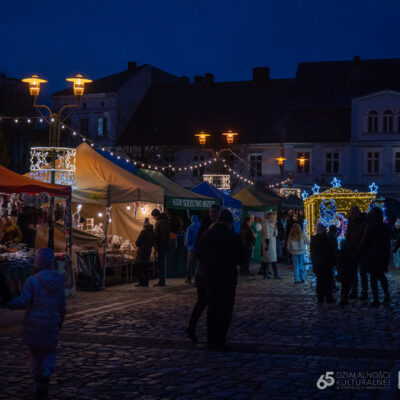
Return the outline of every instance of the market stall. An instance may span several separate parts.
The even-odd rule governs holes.
[[[66,290],[67,294],[71,294],[74,289],[74,278],[70,261],[71,241],[71,226],[70,222],[71,208],[71,187],[40,182],[25,176],[20,175],[1,166],[0,167],[0,204],[0,214],[3,220],[1,224],[0,269],[0,295],[2,301],[19,295],[25,279],[33,273],[33,265],[37,244],[35,239],[38,229],[38,225],[47,227],[49,207],[49,196],[53,196],[66,199],[66,204],[64,208],[59,207],[57,218],[65,221],[65,232],[62,250],[67,253],[56,254],[56,264],[60,260],[64,261],[59,270],[67,276],[68,286]],[[47,247],[47,241],[42,247]],[[10,232],[15,232],[11,237]]]
[[[242,208],[242,202],[226,194],[222,191],[218,189],[214,186],[207,182],[203,182],[191,189],[191,191],[200,194],[204,196],[212,197],[220,200],[222,208],[228,208],[232,212],[234,219],[234,228],[237,233],[240,229],[240,224]]]
[[[131,264],[134,257],[135,248],[134,243],[142,227],[144,218],[149,217],[153,208],[161,208],[164,202],[164,189],[135,175],[120,167],[97,152],[86,143],[82,143],[76,150],[76,169],[72,194],[73,208],[73,223],[76,229],[82,230],[89,234],[104,238],[104,247],[100,251],[100,258],[105,266],[104,273],[107,269],[116,273],[126,266]]]

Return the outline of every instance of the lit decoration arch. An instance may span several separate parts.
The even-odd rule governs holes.
[[[376,199],[376,193],[372,192],[360,192],[338,186],[329,189],[321,193],[314,194],[304,199],[304,210],[306,222],[304,227],[309,238],[313,234],[314,234],[316,223],[321,220],[321,206],[324,207],[324,204],[328,204],[330,209],[334,209],[334,213],[347,215],[351,207],[356,206],[363,212],[368,212],[371,202]]]

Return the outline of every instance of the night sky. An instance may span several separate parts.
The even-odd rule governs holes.
[[[395,0],[338,0],[334,1],[282,0],[150,0],[142,1],[130,0],[42,1],[20,0],[2,3],[0,30],[2,41],[2,56],[0,60],[0,72],[20,79],[30,73],[38,73],[50,81],[45,96],[67,86],[63,79],[69,74],[80,72],[93,79],[124,70],[128,61],[151,64],[174,74],[190,76],[212,72],[217,81],[251,79],[252,66],[270,66],[272,78],[293,77],[299,61],[345,60],[359,54],[362,59],[400,57],[399,36],[400,1]]]

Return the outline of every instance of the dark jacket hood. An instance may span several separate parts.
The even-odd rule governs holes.
[[[45,290],[51,293],[56,293],[64,289],[65,284],[65,280],[64,275],[63,275],[57,271],[51,270],[43,270],[36,274],[36,275],[41,283]]]

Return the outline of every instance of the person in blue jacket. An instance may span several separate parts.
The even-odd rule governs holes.
[[[192,279],[195,275],[196,266],[195,253],[196,241],[200,228],[200,224],[197,215],[193,215],[191,218],[191,224],[188,228],[186,234],[186,243],[188,251],[188,260],[187,269],[186,282],[191,284]]]
[[[24,286],[22,293],[19,297],[12,300],[7,304],[9,308],[18,309],[26,309],[23,321],[22,343],[28,346],[30,350],[30,374],[34,381],[34,390],[36,398],[46,398],[50,378],[55,369],[56,352],[59,330],[63,322],[66,312],[64,275],[54,270],[54,251],[48,248],[43,248],[38,251],[35,261],[36,274],[28,278]]]

